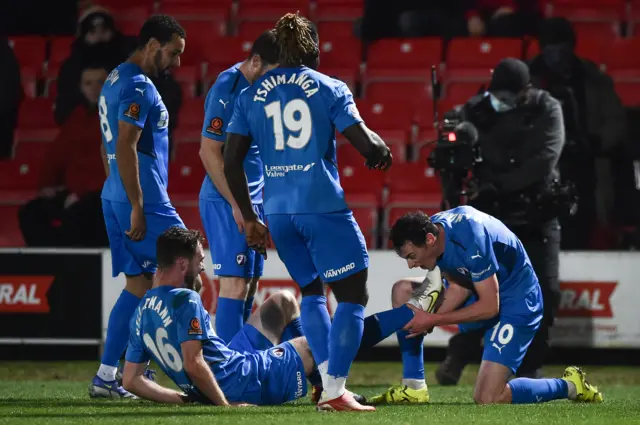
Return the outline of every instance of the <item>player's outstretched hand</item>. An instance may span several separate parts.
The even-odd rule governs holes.
[[[248,246],[267,258],[267,254],[266,249],[269,244],[269,234],[268,229],[264,223],[258,218],[254,220],[248,220],[244,222],[245,235]]]
[[[436,320],[435,322],[436,315],[428,313],[419,308],[407,303],[406,305],[412,310],[414,311],[414,318],[406,324],[402,329],[409,332],[408,338],[413,338],[431,332],[436,325]]]
[[[144,214],[143,208],[133,208],[131,213],[130,224],[130,229],[125,232],[126,236],[133,241],[140,241],[145,238],[146,230],[146,220]]]

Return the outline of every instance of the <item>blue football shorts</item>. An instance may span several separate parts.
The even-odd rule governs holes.
[[[253,326],[246,324],[232,339],[228,345],[230,349],[240,352],[246,356],[247,367],[244,367],[236,373],[253,374],[260,383],[259,387],[253,387],[236,396],[233,391],[229,391],[231,401],[241,401],[258,405],[278,405],[305,396],[307,392],[306,376],[302,359],[290,342],[284,342],[275,346]]]
[[[522,362],[529,346],[540,326],[543,314],[543,306],[541,290],[538,285],[527,295],[516,302],[521,305],[521,315],[501,315],[496,319],[497,323],[485,331],[484,342],[483,359],[501,364],[509,368],[515,374]],[[513,306],[510,306],[509,311],[514,311]]]
[[[210,251],[214,272],[217,276],[250,278],[263,276],[264,258],[246,245],[245,233],[240,233],[233,218],[232,209],[228,202],[223,199],[208,200],[200,199],[199,204],[200,213],[206,236],[209,243]],[[254,204],[253,206],[260,219],[264,221],[263,204]]]
[[[365,240],[359,227],[349,209],[336,212],[319,214],[273,214],[267,216],[267,223],[278,254],[292,278],[299,286],[304,287],[320,276],[323,282],[328,283],[340,280],[368,268],[369,260]]]
[[[174,208],[170,203],[152,205],[144,205],[144,213],[146,221],[146,233],[143,240],[134,242],[126,236],[125,231],[130,229],[131,212],[132,208],[129,203],[117,202],[102,199],[103,213],[112,256],[112,276],[117,277],[121,272],[131,277],[145,273],[155,273],[157,268],[156,257],[156,240],[167,229],[174,226],[186,227]]]

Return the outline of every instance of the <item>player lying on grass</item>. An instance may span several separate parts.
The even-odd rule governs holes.
[[[172,227],[159,236],[157,243],[157,257],[158,267],[153,288],[143,297],[131,322],[131,333],[123,375],[123,387],[139,397],[157,402],[179,404],[192,401],[225,406],[235,403],[248,403],[258,405],[276,405],[304,396],[307,391],[305,378],[315,367],[309,346],[301,331],[298,306],[295,298],[291,293],[284,291],[271,296],[248,321],[227,345],[214,332],[209,317],[195,288],[196,278],[203,269],[204,254],[202,244],[203,238],[199,232],[178,227]],[[160,367],[184,392],[180,392],[163,387],[143,376],[148,360],[154,360]]]
[[[412,306],[416,316],[403,328],[409,332],[407,338],[414,339],[440,325],[461,324],[464,332],[466,325],[485,328],[484,351],[473,395],[474,401],[480,404],[505,403],[519,404],[544,402],[557,399],[568,399],[585,402],[603,402],[603,397],[597,388],[586,381],[586,375],[576,367],[567,367],[562,379],[539,379],[517,378],[507,382],[518,368],[542,320],[543,304],[540,287],[526,252],[518,238],[500,221],[471,207],[464,206],[439,213],[430,218],[422,212],[409,213],[399,219],[392,227],[390,238],[398,254],[407,260],[409,268],[419,267],[432,271],[437,265],[449,283],[442,304],[434,315]],[[402,395],[395,386],[382,396],[373,399],[379,402],[404,401]],[[458,309],[473,293],[478,300]],[[405,368],[415,366],[405,362]]]

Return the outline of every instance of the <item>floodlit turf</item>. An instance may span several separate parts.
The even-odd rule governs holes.
[[[585,405],[562,401],[530,406],[476,406],[471,402],[472,385],[477,369],[469,367],[465,372],[462,384],[457,387],[438,387],[431,373],[429,379],[432,403],[425,405],[394,406],[380,407],[377,412],[364,414],[348,413],[317,413],[307,400],[278,407],[260,408],[223,408],[193,405],[185,406],[167,406],[138,401],[93,401],[86,396],[88,383],[95,370],[96,364],[84,362],[62,363],[0,363],[0,424],[132,424],[157,425],[162,424],[191,425],[222,423],[232,425],[259,424],[325,424],[332,420],[336,424],[418,424],[422,425],[443,424],[502,424],[509,425],[532,424],[581,424],[640,424],[640,368],[585,367],[590,379],[601,387],[605,396],[605,403],[600,405]],[[353,366],[350,388],[366,395],[372,395],[400,379],[401,365],[394,363],[360,363]],[[551,367],[544,370],[547,376],[559,376],[563,368]],[[159,380],[166,385],[170,385],[163,375]],[[434,371],[434,365],[426,365],[429,372]]]

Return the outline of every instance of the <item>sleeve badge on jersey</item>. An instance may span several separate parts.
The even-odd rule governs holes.
[[[220,136],[222,136],[223,119],[216,117],[211,120],[211,121],[209,125],[206,129],[207,132],[213,134]]]
[[[195,318],[194,318],[190,321],[190,325],[188,330],[188,334],[191,335],[202,335],[203,333],[200,323],[199,319]]]
[[[140,110],[140,105],[136,103],[131,103],[128,108],[124,113],[124,115],[128,117],[137,121],[139,120]]]

